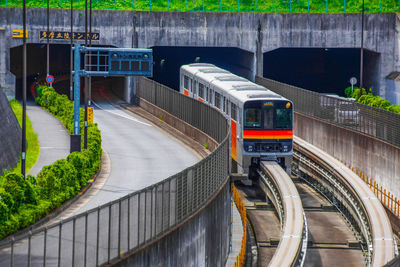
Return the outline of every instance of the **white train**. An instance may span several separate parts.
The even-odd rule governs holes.
[[[282,167],[289,171],[292,159],[293,147],[293,105],[291,101],[269,90],[246,79],[233,74],[228,71],[207,63],[197,63],[180,66],[180,92],[216,108],[230,120],[231,126],[231,144],[232,172],[245,173],[251,178],[256,176],[255,171],[259,166],[260,160],[271,160],[278,161]]]

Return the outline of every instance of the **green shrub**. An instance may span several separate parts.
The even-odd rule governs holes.
[[[52,164],[44,167],[36,177],[28,175],[25,181],[22,175],[14,173],[8,173],[3,177],[0,176],[0,239],[22,228],[32,224],[58,207],[67,200],[76,195],[79,191],[95,173],[100,168],[102,151],[101,146],[101,134],[96,124],[89,123],[88,128],[88,147],[80,152],[71,153],[67,158],[58,160]],[[73,133],[74,117],[73,102],[68,100],[67,96],[56,93],[53,87],[39,86],[37,89],[37,97],[35,101],[44,108],[57,117],[71,134]],[[81,119],[80,123],[81,131],[83,133],[83,110],[80,108]]]
[[[2,200],[1,198],[0,200],[0,223],[2,223],[8,220],[8,219],[10,212],[9,208],[8,207]]]
[[[347,97],[351,97],[355,98],[358,103],[364,104],[369,106],[387,110],[391,112],[397,113],[400,114],[400,105],[392,105],[391,102],[379,96],[374,96],[371,92],[371,88],[367,94],[365,87],[361,91],[359,87],[354,87],[353,93],[351,93],[351,87],[350,87],[349,87],[345,89],[345,94]]]

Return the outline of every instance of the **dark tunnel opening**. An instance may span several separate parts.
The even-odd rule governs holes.
[[[350,48],[280,48],[263,54],[263,75],[264,77],[310,90],[322,93],[333,93],[343,96],[345,88],[351,85],[349,81],[351,77],[356,77],[358,82],[355,86],[359,86],[360,75],[360,49]],[[363,88],[370,88],[374,94],[377,94],[379,87],[379,60],[380,54],[372,51],[364,50],[364,57]]]
[[[152,48],[153,52],[154,67],[153,68],[153,80],[168,86],[177,90],[179,90],[179,70],[181,65],[198,62],[205,63],[210,63],[222,68],[226,69],[231,72],[240,76],[253,80],[253,72],[254,54],[238,48],[227,48],[205,47],[171,47],[157,46]]]
[[[59,93],[70,95],[70,44],[50,44],[49,49],[49,73],[55,77],[55,81],[53,86],[57,91]],[[35,92],[33,88],[35,84],[45,81],[47,60],[46,59],[46,44],[27,44],[27,101],[33,101]],[[16,83],[15,98],[21,101],[22,97],[22,46],[18,46],[10,49],[10,69],[16,78]],[[81,78],[81,103],[83,103],[84,89],[84,78]],[[92,77],[92,85],[106,79],[103,77]],[[115,77],[107,79],[119,80],[122,78]],[[83,69],[83,54],[81,57],[82,66]]]
[[[27,44],[27,100],[33,100],[31,86],[35,81],[44,80],[46,73],[46,44]],[[70,72],[70,45],[64,44],[51,44],[49,50],[49,72],[51,75],[60,77],[64,75],[68,76]],[[18,46],[10,49],[10,69],[16,78],[16,99],[22,99],[22,46]],[[69,77],[68,79],[68,89],[69,87]],[[58,79],[56,82],[60,82]]]

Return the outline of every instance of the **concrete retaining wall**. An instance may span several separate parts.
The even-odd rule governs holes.
[[[294,125],[295,135],[320,148],[335,157],[362,171],[371,178],[395,195],[399,200],[400,196],[400,148],[370,136],[349,130],[299,113],[295,113]]]
[[[361,31],[360,14],[310,14],[260,13],[225,13],[203,12],[143,12],[121,11],[93,11],[92,23],[94,32],[100,32],[100,40],[92,43],[96,45],[111,45],[119,47],[185,46],[196,47],[236,47],[252,53],[255,57],[250,63],[252,71],[262,75],[262,53],[283,47],[288,48],[310,47],[317,48],[360,48]],[[385,96],[389,99],[395,99],[396,93],[393,88],[386,92],[386,76],[394,71],[400,71],[399,31],[400,23],[395,13],[380,14],[368,13],[365,16],[365,38],[364,45],[366,49],[379,53],[379,71],[376,75],[380,88],[380,95]],[[11,88],[15,86],[14,77],[10,71],[10,48],[23,44],[21,39],[12,38],[12,29],[22,29],[22,8],[1,7],[0,12],[0,32],[0,55],[0,88]],[[46,9],[27,9],[27,28],[29,32],[28,43],[45,43],[47,40],[39,40],[39,32],[46,30]],[[52,9],[50,13],[50,31],[70,31],[70,11]],[[84,10],[75,10],[74,21],[74,31],[84,32]],[[69,40],[52,40],[51,44],[69,44]]]
[[[212,138],[203,132],[187,123],[174,116],[160,108],[141,98],[139,100],[139,105],[145,110],[157,117],[161,119],[170,125],[174,128],[188,136],[200,144],[204,145],[204,144],[208,143],[208,150],[213,151],[219,144]]]
[[[229,252],[230,221],[231,215],[230,190],[228,181],[221,189],[217,196],[194,215],[176,229],[166,234],[151,244],[139,251],[134,251],[123,259],[113,263],[116,266],[214,266],[224,266]]]
[[[18,161],[19,156],[21,151],[21,129],[15,116],[9,104],[6,96],[0,88],[0,175],[4,174],[3,173],[2,169],[9,169],[15,167]]]

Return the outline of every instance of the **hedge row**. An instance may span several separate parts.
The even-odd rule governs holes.
[[[349,87],[345,89],[345,96],[355,98],[358,103],[364,104],[370,106],[387,110],[396,113],[400,114],[400,104],[396,105],[392,105],[391,102],[379,96],[374,96],[371,92],[371,90],[367,93],[365,88],[363,88],[361,92],[360,88],[356,87],[351,92],[351,87]]]
[[[101,148],[101,134],[96,124],[88,123],[88,148],[81,151],[69,154],[67,158],[58,160],[52,164],[44,167],[36,177],[28,175],[26,181],[21,174],[13,173],[9,173],[4,176],[0,177],[0,239],[21,229],[30,225],[60,206],[66,201],[76,195],[100,167],[102,151]],[[57,94],[53,88],[41,86],[38,89],[38,95],[36,102],[58,118],[65,126],[71,134],[73,130],[73,103],[64,95]],[[83,128],[83,117],[81,115],[81,128]],[[81,114],[83,115],[83,110],[81,108]]]

